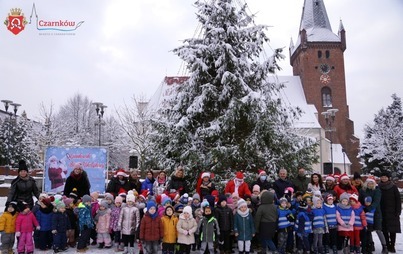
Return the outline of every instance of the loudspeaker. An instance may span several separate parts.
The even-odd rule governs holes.
[[[323,168],[324,174],[328,175],[329,174],[333,174],[332,169],[332,163],[323,163]]]
[[[129,159],[129,168],[138,168],[138,156],[130,156]]]

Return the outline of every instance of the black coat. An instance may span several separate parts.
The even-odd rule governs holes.
[[[365,204],[365,198],[369,196],[372,198],[372,202],[370,206],[365,208],[366,211],[370,211],[374,209],[375,209],[374,218],[374,230],[382,230],[382,221],[381,202],[381,198],[382,194],[380,189],[377,186],[374,190],[367,188],[366,189],[362,188],[359,192],[359,199],[361,204]]]
[[[401,207],[401,203],[400,194],[396,185],[389,181],[384,183],[382,181],[379,185],[382,194],[381,197],[382,224],[383,230],[392,233],[401,233],[400,221]]]
[[[52,230],[57,230],[58,233],[64,233],[69,229],[71,229],[70,224],[69,218],[67,213],[65,212],[63,213],[59,212],[55,212],[52,217]]]
[[[234,218],[233,214],[232,209],[227,206],[223,207],[219,204],[217,204],[217,206],[215,209],[215,218],[217,219],[219,226],[220,231],[233,231],[234,223]]]
[[[272,183],[268,182],[267,180],[263,181],[259,180],[261,179],[259,177],[257,180],[253,182],[250,186],[250,190],[253,190],[253,186],[256,185],[258,185],[260,187],[260,191],[266,190],[270,190],[268,189],[273,188]]]
[[[127,193],[131,188],[130,184],[127,179],[128,178],[124,178],[124,182],[123,184],[119,181],[118,177],[113,177],[109,182],[107,187],[106,192],[110,193],[116,197],[119,194],[120,190],[124,190]]]
[[[180,197],[181,196],[186,193],[188,193],[188,189],[184,178],[180,178],[174,175],[173,175],[170,180],[167,187],[167,191],[170,193],[175,192],[170,190],[175,190],[180,193]]]
[[[36,184],[36,181],[31,177],[30,176],[25,179],[22,178],[18,176],[11,182],[11,186],[10,191],[8,195],[7,201],[8,203],[12,201],[23,201],[29,204],[30,208],[32,209],[34,202],[32,196],[34,195],[38,200],[39,196],[39,190]]]
[[[294,184],[290,181],[286,179],[286,180],[279,178],[274,183],[273,187],[275,191],[277,199],[281,199],[279,198],[283,197],[285,189],[288,187],[293,187],[294,189]]]
[[[70,175],[66,180],[66,181],[63,193],[64,195],[68,196],[72,191],[75,187],[77,190],[77,194],[80,198],[85,195],[85,194],[90,195],[90,188],[91,186],[88,177],[87,173],[84,171],[80,174],[80,176],[75,175],[73,170]]]

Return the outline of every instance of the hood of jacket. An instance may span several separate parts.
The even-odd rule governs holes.
[[[269,191],[264,191],[261,195],[260,201],[261,199],[261,204],[273,204],[274,200],[274,193],[273,193]]]

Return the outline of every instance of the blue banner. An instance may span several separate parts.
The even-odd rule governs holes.
[[[48,147],[46,151],[45,158],[44,186],[43,190],[46,192],[63,192],[67,177],[69,177],[73,169],[75,163],[81,163],[85,172],[87,173],[91,186],[90,192],[98,191],[100,193],[105,193],[105,184],[107,165],[107,149],[98,147]]]

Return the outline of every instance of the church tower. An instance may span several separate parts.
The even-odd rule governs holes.
[[[347,102],[344,61],[344,52],[346,48],[346,39],[345,30],[341,21],[339,27],[338,34],[333,33],[331,27],[327,14],[323,0],[304,0],[304,3],[298,37],[295,43],[291,40],[289,51],[290,55],[290,63],[293,68],[293,75],[300,76],[307,102],[307,103],[315,105],[318,112],[319,121],[323,129],[327,129],[326,138],[330,140],[335,144],[340,144],[345,151],[351,163],[351,172],[359,172],[361,167],[357,158],[359,146],[359,139],[354,136],[354,123],[349,117],[349,109]],[[330,109],[337,109],[334,119],[333,125],[330,127],[321,113]]]

